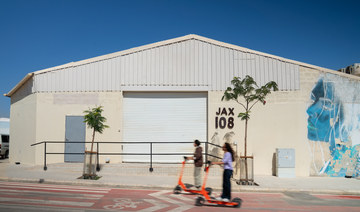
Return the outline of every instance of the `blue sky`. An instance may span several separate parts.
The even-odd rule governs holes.
[[[46,0],[0,0],[0,94],[8,93],[27,73],[71,62],[111,53],[155,42],[190,34],[196,34],[217,40],[290,59],[336,70],[360,61],[360,17],[359,13],[360,1],[341,0],[337,1],[329,0],[281,0],[251,0],[247,1],[209,0],[133,0],[129,1],[113,0],[94,1],[90,0]],[[10,109],[10,98],[1,96],[0,101],[0,117],[9,117]]]

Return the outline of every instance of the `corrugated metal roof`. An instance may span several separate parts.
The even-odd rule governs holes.
[[[34,83],[33,92],[61,92],[104,91],[137,90],[141,89],[146,90],[190,90],[189,87],[193,90],[225,90],[229,85],[234,76],[243,77],[250,74],[261,85],[273,80],[277,82],[281,90],[295,90],[299,89],[299,69],[297,65],[255,54],[232,49],[216,45],[195,39],[192,39],[134,52],[132,53],[90,63],[85,63],[75,66],[73,65],[56,71],[36,72],[34,78]]]
[[[46,69],[29,74],[5,96],[11,96],[26,81],[34,75],[34,84],[31,92],[96,91],[143,90],[225,90],[234,76],[243,77],[247,75],[252,75],[260,85],[272,80],[278,82],[280,90],[294,90],[299,89],[299,65],[324,71],[338,72],[290,60],[264,53],[217,41],[196,35],[185,36],[110,54]]]

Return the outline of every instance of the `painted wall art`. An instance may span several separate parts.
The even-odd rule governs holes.
[[[360,174],[360,88],[360,82],[332,74],[323,74],[318,80],[311,92],[310,98],[311,102],[307,108],[308,120],[307,127],[308,131],[307,135],[309,148],[311,159],[311,164],[310,175],[324,175],[334,177],[358,177]]]
[[[210,160],[213,161],[221,161],[221,158],[223,158],[223,151],[221,147],[222,145],[223,147],[224,143],[228,143],[231,145],[235,152],[235,156],[234,157],[235,161],[233,162],[234,172],[233,174],[236,175],[239,173],[240,168],[239,155],[240,155],[237,150],[238,149],[237,145],[238,145],[236,141],[234,140],[235,138],[235,133],[232,131],[230,131],[225,133],[223,137],[221,139],[218,132],[215,132],[212,137],[208,149],[209,154],[217,157],[219,158],[211,157]],[[215,144],[216,145],[211,145],[211,144]]]

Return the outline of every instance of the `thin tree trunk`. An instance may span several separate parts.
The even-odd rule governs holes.
[[[247,118],[245,120],[245,136],[244,141],[245,149],[244,148],[245,155],[244,155],[246,158],[247,154],[247,132],[248,120],[248,116],[249,110],[248,112],[249,108],[248,110],[249,106],[249,102],[247,100],[246,105],[246,112]]]
[[[245,122],[245,130],[244,145],[244,156],[247,156],[247,131],[248,119],[246,119]]]
[[[248,119],[246,119],[245,122],[245,136],[244,143],[245,161],[245,166],[246,182],[248,182],[248,171],[247,156],[247,131]]]
[[[91,153],[93,151],[93,147],[95,135],[95,127],[93,130],[92,140],[91,147]]]
[[[89,175],[92,173],[92,161],[93,147],[95,135],[95,129],[93,130],[92,141],[91,145],[90,160]]]

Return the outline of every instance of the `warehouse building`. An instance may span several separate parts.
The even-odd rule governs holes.
[[[359,77],[217,41],[196,35],[185,36],[68,64],[30,73],[5,95],[11,98],[11,135],[10,162],[43,165],[44,155],[44,145],[31,146],[31,144],[44,141],[61,141],[65,143],[47,145],[47,151],[67,153],[89,150],[89,145],[69,143],[68,141],[90,141],[92,134],[83,121],[84,111],[96,106],[103,106],[104,114],[110,127],[101,134],[96,135],[95,141],[108,142],[100,145],[99,152],[106,153],[122,152],[127,153],[150,152],[149,144],[120,144],[114,142],[163,142],[163,144],[153,144],[152,151],[159,153],[180,153],[193,151],[192,144],[182,142],[191,142],[195,139],[219,145],[229,141],[236,150],[238,156],[244,154],[244,122],[236,117],[242,110],[240,105],[230,101],[221,101],[224,92],[234,77],[252,76],[260,86],[274,80],[279,85],[279,91],[271,93],[266,99],[267,105],[258,104],[252,109],[248,132],[248,153],[254,156],[254,175],[272,175],[276,166],[276,152],[280,149],[293,149],[295,153],[290,155],[294,162],[293,170],[296,176],[323,175],[330,176],[358,176],[360,167],[359,151],[360,137],[360,86]],[[100,164],[109,159],[112,163],[129,162],[149,162],[149,155],[101,155]],[[81,162],[83,156],[67,154],[47,155],[47,163],[72,162]],[[182,155],[154,155],[153,162],[180,162]],[[208,151],[221,157],[221,151],[210,144]]]

